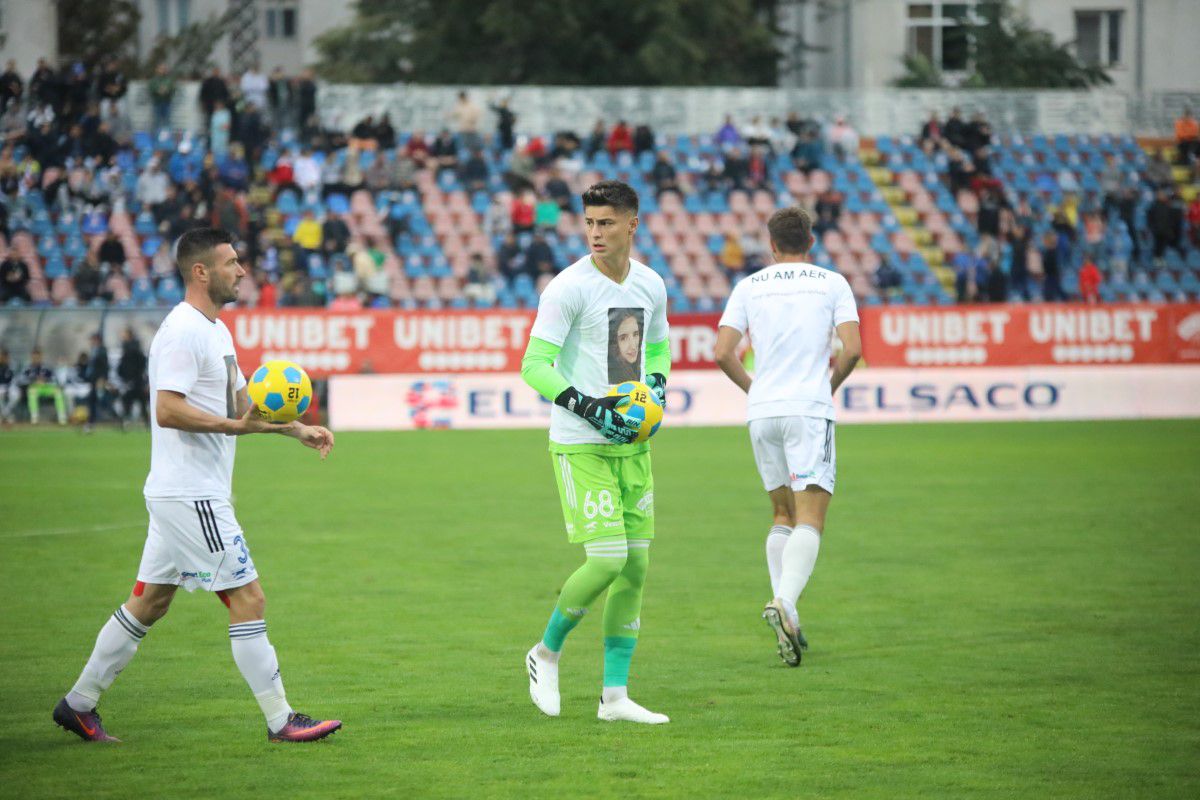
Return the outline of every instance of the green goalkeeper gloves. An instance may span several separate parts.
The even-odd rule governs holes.
[[[639,434],[640,422],[627,416],[616,409],[617,405],[629,395],[618,395],[595,398],[583,394],[573,387],[569,387],[555,398],[555,403],[581,418],[610,441],[617,444],[628,444],[633,442]]]
[[[646,382],[647,386],[653,391],[664,410],[666,405],[666,397],[665,393],[666,383],[666,377],[660,373],[652,373],[647,375]]]

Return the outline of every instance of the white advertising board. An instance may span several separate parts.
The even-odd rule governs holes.
[[[1046,367],[980,368],[866,369],[855,372],[835,397],[839,423],[1200,417],[1200,366],[1050,366]],[[330,378],[329,415],[334,430],[357,430],[546,428],[551,407],[515,374],[338,375]],[[678,371],[669,380],[666,425],[743,425],[746,397],[720,373],[713,371]]]

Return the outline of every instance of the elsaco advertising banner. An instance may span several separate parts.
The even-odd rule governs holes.
[[[1200,368],[1183,366],[1067,366],[1006,368],[876,368],[856,370],[834,396],[838,423],[1200,417]],[[330,380],[329,404],[331,424],[336,430],[546,428],[551,406],[514,374],[406,374],[337,376]],[[669,382],[664,426],[739,425],[745,422],[746,396],[718,371],[674,371]]]

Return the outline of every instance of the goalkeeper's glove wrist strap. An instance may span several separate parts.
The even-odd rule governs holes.
[[[584,407],[586,403],[587,398],[572,385],[559,394],[554,401],[555,405],[562,407],[571,412],[581,416]]]

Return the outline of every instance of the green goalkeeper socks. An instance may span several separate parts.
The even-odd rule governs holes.
[[[649,560],[649,540],[625,540],[619,536],[586,543],[587,561],[566,581],[543,636],[543,645],[554,654],[561,651],[566,636],[581,620],[600,593],[608,588],[603,617],[604,649],[604,687],[626,687],[640,627],[640,614]]]
[[[605,606],[603,622],[604,642],[604,687],[627,686],[630,667],[640,628],[640,614],[649,560],[649,540],[630,540],[627,560],[620,574],[610,586]]]
[[[543,635],[543,645],[552,652],[559,652],[567,635],[582,619],[591,605],[601,593],[617,580],[626,564],[627,548],[624,537],[608,537],[588,542],[584,545],[587,559],[568,579],[561,590],[559,600]]]
[[[623,636],[605,636],[604,641],[604,671],[603,684],[605,688],[627,686],[631,663],[637,639],[633,637]]]

